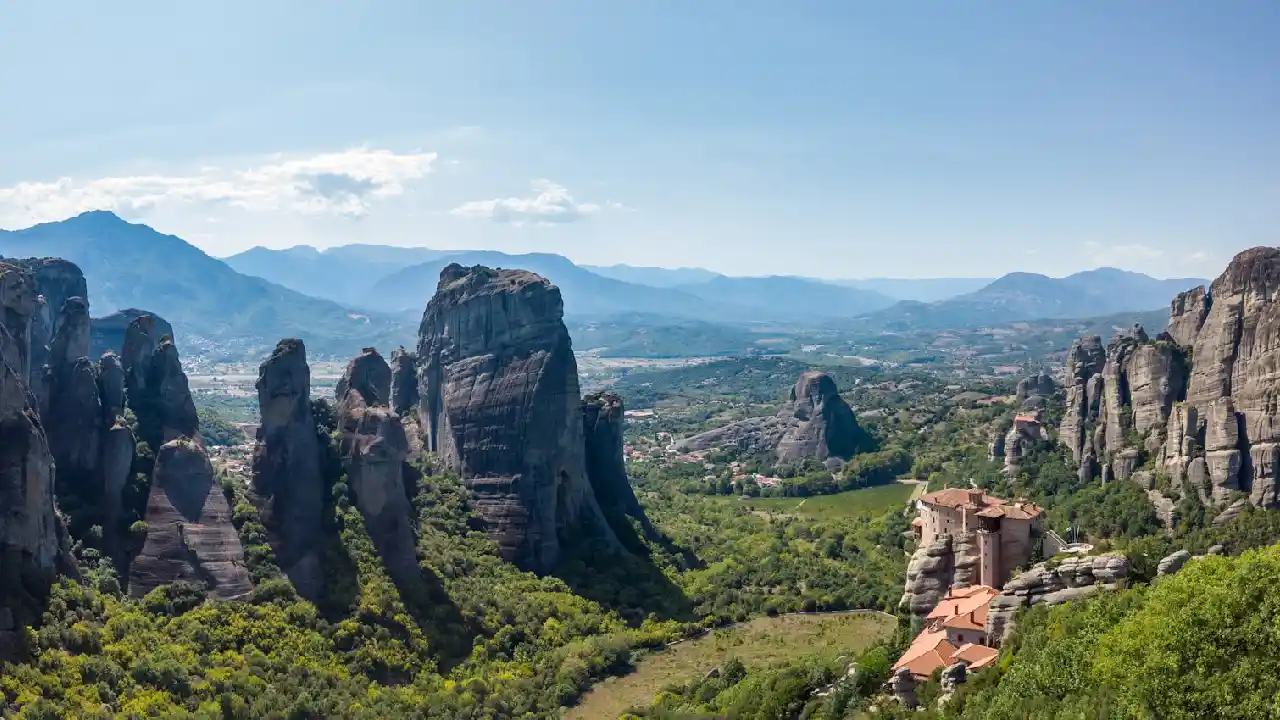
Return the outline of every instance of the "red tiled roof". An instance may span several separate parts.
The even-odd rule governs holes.
[[[947,628],[980,630],[984,629],[990,601],[1000,593],[996,589],[983,585],[972,585],[961,588],[951,588],[926,618],[932,625]]]
[[[1027,520],[1038,516],[1042,513],[1041,509],[1029,503],[1013,502],[995,496],[989,495],[983,492],[980,505],[983,509],[976,514],[982,517],[1002,517],[1017,520]],[[974,507],[970,490],[959,488],[947,488],[922,495],[920,500],[927,504],[952,508]]]
[[[969,671],[977,670],[994,663],[998,656],[998,650],[986,646],[968,643],[957,649],[952,656],[952,661],[960,661],[965,663]]]
[[[956,649],[946,638],[946,630],[931,631],[926,629],[917,636],[904,654],[894,665],[895,670],[905,666],[918,678],[929,678],[935,670],[950,665]]]

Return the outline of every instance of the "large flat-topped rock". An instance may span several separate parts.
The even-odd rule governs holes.
[[[563,302],[558,288],[539,276],[522,270],[498,270],[453,264],[443,270],[437,291],[425,310],[419,333],[419,423],[426,446],[468,483],[490,531],[506,558],[529,570],[549,571],[561,557],[561,534],[568,532],[616,547],[617,538],[604,520],[587,477],[580,392],[576,363],[563,317]]]

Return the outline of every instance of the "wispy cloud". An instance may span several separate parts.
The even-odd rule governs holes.
[[[602,206],[593,203],[577,202],[565,187],[546,179],[539,179],[532,182],[533,195],[528,197],[510,197],[466,202],[450,211],[455,216],[474,219],[487,219],[495,222],[519,225],[528,224],[560,224],[578,221],[600,211]]]
[[[368,214],[374,201],[404,193],[406,183],[431,173],[438,156],[434,152],[401,154],[385,149],[358,148],[304,157],[269,156],[240,168],[205,167],[193,173],[168,175],[139,175],[85,179],[64,177],[52,182],[25,182],[0,189],[0,220],[4,225],[25,224],[57,220],[88,210],[108,210],[135,213],[166,205],[197,204],[227,205],[253,212],[293,212],[302,214],[358,217]]]
[[[1097,266],[1107,266],[1128,267],[1149,265],[1163,258],[1165,254],[1162,249],[1139,243],[1123,244],[1100,243],[1095,241],[1085,242],[1086,253],[1092,263]]]

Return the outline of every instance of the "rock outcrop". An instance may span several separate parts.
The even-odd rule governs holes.
[[[149,323],[149,333],[153,334],[156,342],[164,336],[174,337],[174,330],[170,324],[157,314],[142,309],[131,308],[121,310],[106,316],[91,319],[91,338],[90,357],[98,357],[109,351],[119,355],[123,355],[128,330],[133,321],[144,316],[152,317]]]
[[[917,681],[909,668],[903,667],[895,671],[891,676],[887,684],[888,691],[896,701],[906,708],[915,709],[919,707],[917,692]]]
[[[203,447],[191,438],[179,438],[166,443],[157,452],[146,512],[147,533],[144,545],[129,568],[129,592],[138,598],[163,584],[186,581],[204,584],[211,595],[223,599],[244,598],[252,589],[252,583],[244,562],[244,552],[239,538],[231,523],[231,510],[219,485],[215,482],[213,469]]]
[[[279,341],[271,356],[260,365],[257,385],[261,423],[257,432],[253,460],[252,493],[264,504],[263,520],[271,535],[277,560],[300,594],[312,600],[319,596],[323,581],[320,559],[325,486],[321,474],[321,450],[310,395],[310,374],[304,343],[296,338]]]
[[[404,482],[405,463],[410,446],[400,418],[389,406],[391,378],[391,368],[375,349],[367,348],[351,362],[337,385],[338,398],[337,417],[341,434],[340,453],[347,475],[347,481],[372,539],[393,579],[401,585],[414,582],[420,578],[411,522],[411,509]]]
[[[1079,463],[1091,450],[1086,427],[1103,427],[1102,442],[1092,442],[1092,451],[1099,460],[1112,462],[1116,477],[1132,476],[1132,465],[1151,463],[1157,472],[1168,475],[1175,492],[1193,492],[1202,502],[1222,506],[1230,503],[1241,493],[1256,507],[1280,507],[1280,388],[1277,358],[1280,354],[1280,249],[1261,247],[1239,253],[1209,288],[1191,289],[1173,298],[1168,329],[1153,341],[1137,331],[1119,339],[1108,348],[1101,382],[1103,399],[1096,409],[1079,389],[1082,377],[1090,383],[1089,372],[1075,372],[1078,367],[1095,365],[1078,361],[1076,347],[1068,361],[1068,405],[1061,436]]]
[[[1157,576],[1163,576],[1173,574],[1179,571],[1192,557],[1190,552],[1186,550],[1179,550],[1161,559],[1157,568]]]
[[[58,487],[82,492],[89,490],[89,497],[99,497],[102,483],[100,474],[101,448],[104,421],[97,369],[87,356],[89,345],[89,322],[88,305],[82,298],[72,297],[64,303],[43,370],[41,414],[56,465]]]
[[[162,332],[162,327],[154,316],[144,315],[134,319],[129,325],[124,342],[121,360],[125,375],[126,395],[129,407],[137,418],[141,437],[154,448],[179,437],[198,438],[198,418],[185,373],[182,368],[178,352],[171,335]]]
[[[948,534],[938,536],[934,541],[917,549],[908,564],[904,592],[899,604],[899,610],[917,617],[925,616],[934,609],[952,585],[965,585],[977,583],[979,576],[979,553],[973,533],[952,535]]]
[[[563,317],[563,301],[558,288],[536,274],[519,270],[500,270],[451,264],[442,271],[438,288],[423,314],[418,345],[419,381],[418,423],[427,450],[436,452],[444,465],[458,472],[471,490],[475,504],[504,557],[525,569],[547,573],[559,562],[562,538],[591,539],[613,548],[619,543],[600,510],[587,477],[580,391],[576,363]]]
[[[1021,379],[1016,387],[1015,396],[1015,402],[1024,409],[1038,409],[1044,407],[1049,399],[1055,395],[1059,386],[1047,372],[1042,371],[1036,375]]]
[[[967,682],[967,665],[963,662],[957,662],[941,670],[940,677],[941,695],[938,702],[942,705],[948,702],[955,693],[959,686]]]
[[[0,261],[0,655],[8,652],[16,642],[15,630],[39,619],[39,599],[57,571],[75,572],[55,506],[53,458],[41,420],[37,397],[30,391],[30,327],[40,302],[31,272],[13,263]]]
[[[87,283],[82,271],[74,263],[58,258],[31,258],[20,260],[8,260],[4,261],[28,271],[38,295],[37,307],[30,320],[31,362],[29,376],[29,385],[39,401],[44,402],[43,368],[48,362],[49,346],[58,332],[62,309],[70,298],[87,299]],[[74,356],[70,360],[89,354],[85,352]]]
[[[1014,618],[1019,609],[1041,604],[1055,605],[1090,596],[1104,589],[1115,589],[1121,587],[1128,577],[1130,566],[1128,559],[1122,555],[1113,554],[1069,558],[1054,566],[1047,563],[1039,563],[1030,570],[1010,580],[990,604],[986,626],[988,644],[998,645],[1013,632]]]
[[[657,539],[660,535],[646,516],[635,495],[627,475],[623,452],[624,406],[621,398],[613,393],[602,392],[588,395],[582,401],[582,415],[587,475],[596,499],[608,521],[621,539],[633,534],[627,517],[639,524],[642,534],[649,539]]]
[[[407,351],[402,346],[392,352],[390,360],[391,380],[391,408],[403,417],[407,417],[416,408],[418,400],[417,356]]]
[[[810,371],[802,374],[790,392],[787,401],[776,416],[768,418],[749,418],[687,438],[682,444],[687,450],[698,451],[714,447],[733,446],[748,452],[765,449],[772,450],[779,463],[795,463],[810,457],[822,461],[832,458],[847,460],[857,453],[875,450],[874,440],[858,423],[851,409],[840,396],[834,381],[826,372]]]

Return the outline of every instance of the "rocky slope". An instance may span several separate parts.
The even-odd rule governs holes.
[[[1138,480],[1150,489],[1181,497],[1191,492],[1203,502],[1224,506],[1240,495],[1259,508],[1280,505],[1277,473],[1280,457],[1280,413],[1277,409],[1277,360],[1280,356],[1280,303],[1274,294],[1280,286],[1280,248],[1256,248],[1239,253],[1206,291],[1202,286],[1174,297],[1168,329],[1153,340],[1139,328],[1102,348],[1099,338],[1083,338],[1070,351],[1067,369],[1067,406],[1060,436],[1085,474]]]
[[[505,558],[524,568],[546,573],[559,561],[565,536],[617,548],[618,539],[604,517],[588,477],[580,391],[576,362],[564,322],[561,290],[540,276],[523,270],[500,270],[451,264],[440,273],[439,286],[423,314],[417,351],[419,385],[418,420],[427,450],[437,452],[444,465],[458,472],[472,491],[475,504]]]
[[[858,424],[852,411],[840,395],[833,379],[825,372],[809,371],[802,374],[790,392],[787,401],[774,417],[745,419],[686,439],[683,444],[686,449],[697,451],[719,446],[735,446],[747,451],[771,450],[779,463],[794,463],[809,457],[824,461],[833,458],[846,460],[858,453],[875,449],[874,441]]]
[[[1040,563],[1006,583],[1000,594],[991,601],[985,629],[989,643],[997,645],[1012,634],[1016,612],[1023,608],[1041,604],[1055,605],[1090,596],[1104,589],[1116,589],[1126,581],[1130,568],[1129,560],[1121,554],[1068,558],[1055,565]]]

